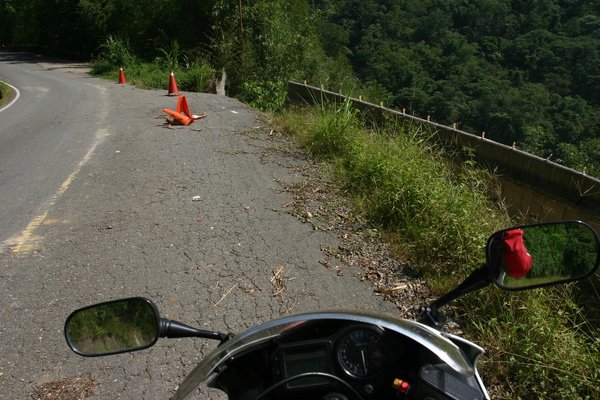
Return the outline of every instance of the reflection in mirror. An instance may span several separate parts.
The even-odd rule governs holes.
[[[65,325],[65,336],[69,345],[76,353],[86,356],[93,356],[111,354],[144,349],[154,344],[158,338],[159,322],[158,314],[153,304],[144,298],[129,298],[100,304],[78,310],[70,315]]]
[[[498,232],[492,236],[488,242],[488,265],[491,266],[495,283],[503,288],[516,290],[544,286],[581,279],[591,274],[598,267],[600,248],[597,235],[588,225],[575,221],[519,227]]]

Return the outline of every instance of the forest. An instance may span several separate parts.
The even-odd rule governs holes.
[[[594,0],[306,0],[141,0],[134,2],[111,0],[0,0],[0,46],[33,44],[51,49],[75,52],[88,57],[97,57],[108,37],[122,39],[138,58],[150,61],[163,54],[176,52],[177,62],[183,66],[202,59],[217,72],[225,68],[230,79],[229,93],[262,108],[274,108],[261,99],[281,98],[287,79],[304,80],[337,91],[360,93],[368,100],[397,108],[447,124],[457,123],[460,128],[509,145],[514,143],[525,150],[595,176],[600,176],[600,3]]]
[[[325,0],[319,3],[322,41],[329,55],[342,54],[349,59],[358,77],[364,82],[377,82],[385,89],[392,104],[422,116],[427,115],[442,123],[456,122],[465,130],[476,133],[486,132],[486,137],[507,144],[515,143],[525,150],[581,170],[586,166],[600,176],[600,145],[600,3],[596,1],[516,0],[460,0],[390,1]]]

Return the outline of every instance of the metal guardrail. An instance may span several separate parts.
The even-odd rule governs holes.
[[[600,224],[600,180],[551,161],[503,144],[461,130],[360,100],[351,98],[354,107],[360,111],[364,119],[376,124],[391,120],[401,120],[433,128],[438,141],[447,144],[451,144],[472,149],[476,161],[482,165],[493,170],[503,178],[548,197],[562,204],[566,204],[569,209],[579,211],[588,219],[592,218],[594,225]],[[322,102],[344,102],[346,96],[316,87],[290,81],[287,88],[288,94],[288,102],[299,104],[318,104]],[[577,217],[577,213],[571,212],[567,215]]]

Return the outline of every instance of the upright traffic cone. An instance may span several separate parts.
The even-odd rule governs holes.
[[[178,95],[179,93],[175,79],[174,74],[172,69],[170,75],[169,86],[168,95]]]
[[[126,84],[126,80],[123,69],[121,66],[119,72],[119,77],[118,84]]]
[[[178,100],[177,107],[176,111],[185,115],[189,117],[190,118],[194,119],[194,117],[191,113],[185,96],[182,95],[178,97]]]

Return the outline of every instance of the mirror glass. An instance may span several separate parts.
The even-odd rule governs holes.
[[[555,284],[577,280],[588,276],[594,272],[598,266],[600,253],[600,246],[596,233],[586,224],[576,221],[572,221],[517,227],[495,233],[489,240],[487,248],[488,266],[491,267],[495,284],[505,289],[518,290]]]
[[[65,336],[71,349],[80,355],[89,356],[105,355],[144,349],[153,345],[158,340],[159,322],[159,317],[155,307],[149,300],[142,298],[131,298],[98,304],[75,311],[68,318],[65,325]]]

